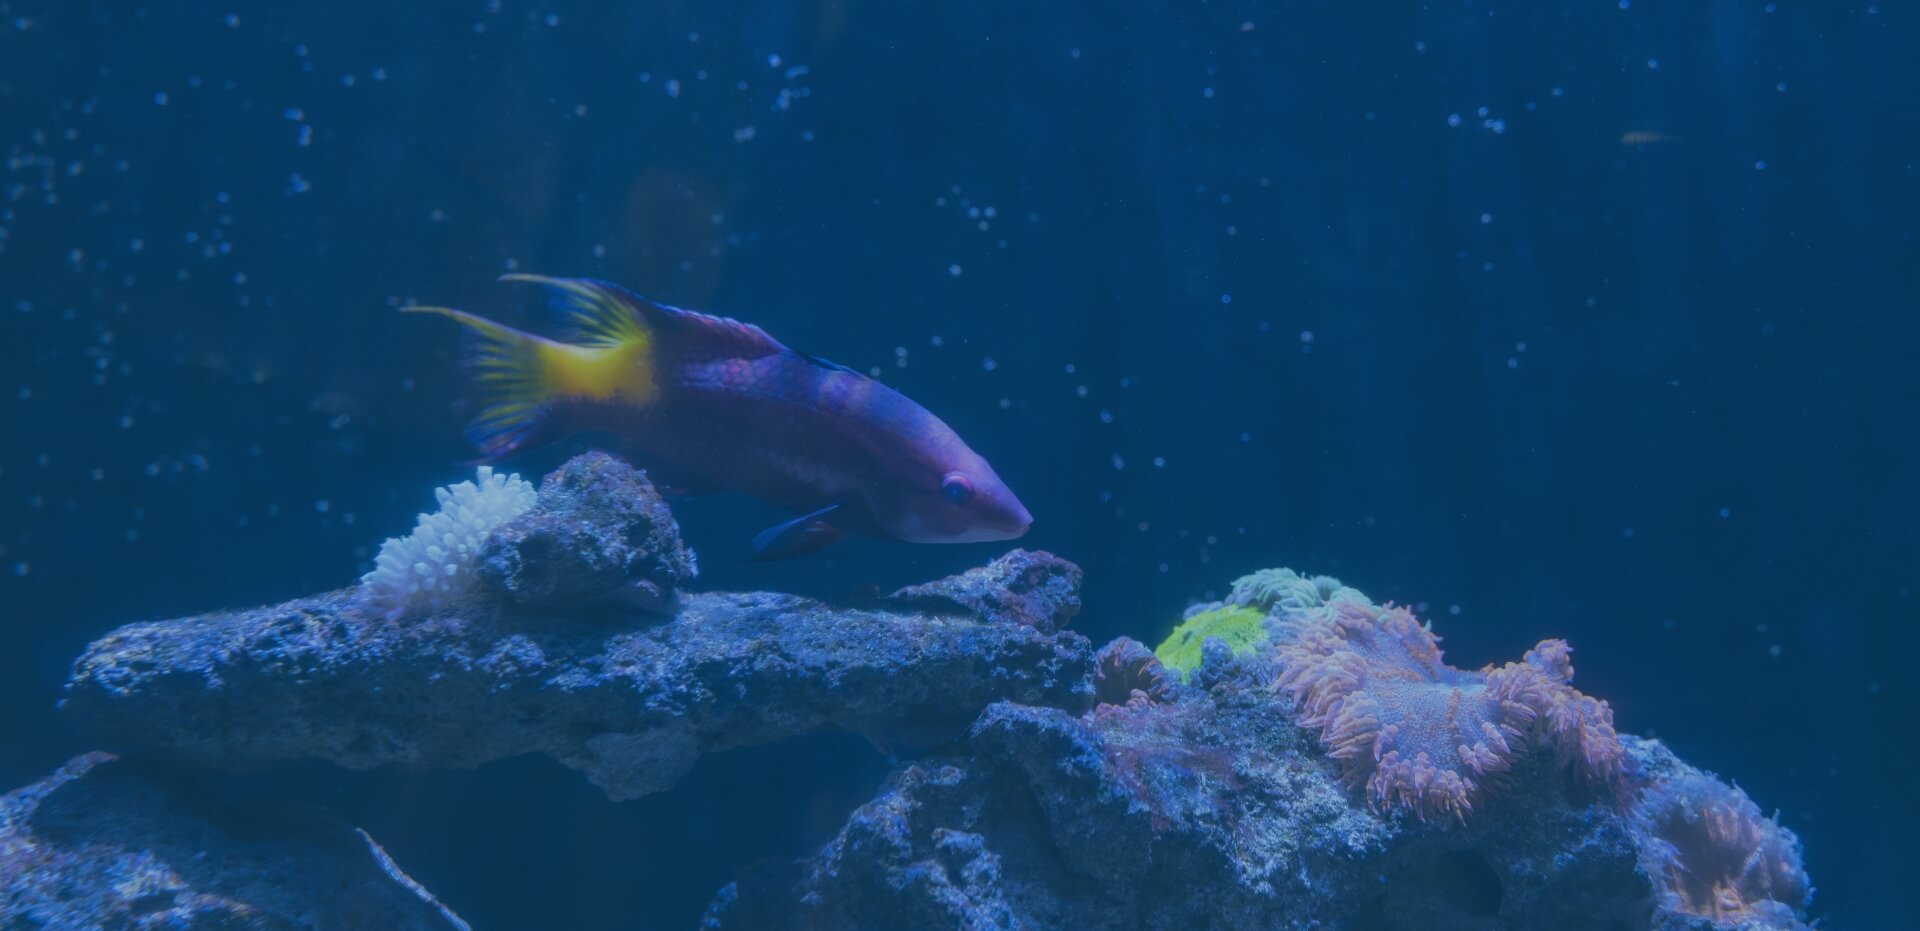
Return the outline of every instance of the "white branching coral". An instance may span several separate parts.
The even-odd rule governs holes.
[[[472,579],[472,566],[483,543],[495,527],[527,511],[536,501],[536,488],[516,475],[496,474],[489,466],[480,466],[475,480],[435,489],[439,511],[419,515],[415,530],[407,536],[388,539],[381,547],[374,570],[361,577],[361,591],[367,605],[391,620],[433,612],[464,592]]]

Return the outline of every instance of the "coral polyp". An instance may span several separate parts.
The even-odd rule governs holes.
[[[1319,590],[1339,593],[1323,606],[1296,601],[1281,608],[1276,688],[1293,696],[1298,724],[1318,731],[1320,743],[1377,812],[1406,809],[1423,819],[1465,821],[1497,778],[1531,750],[1546,747],[1581,781],[1604,786],[1616,785],[1625,759],[1607,704],[1572,690],[1568,646],[1562,641],[1545,641],[1528,654],[1526,661],[1473,672],[1446,665],[1436,636],[1403,607],[1377,607],[1336,584]]]
[[[1156,703],[1170,700],[1172,693],[1171,677],[1156,655],[1143,644],[1128,637],[1119,637],[1100,649],[1097,654],[1094,675],[1095,700],[1101,705],[1135,706],[1144,703]]]
[[[1717,924],[1762,927],[1800,927],[1795,912],[1808,906],[1814,891],[1802,864],[1797,837],[1775,819],[1767,818],[1743,791],[1700,773],[1684,773],[1646,790],[1636,807],[1634,820],[1643,835],[1640,848],[1643,870],[1663,884],[1662,903],[1673,911],[1709,919]]]
[[[409,536],[387,539],[380,549],[374,569],[362,578],[361,586],[367,605],[390,621],[436,610],[465,593],[472,579],[472,569],[482,544],[496,527],[530,509],[537,499],[534,486],[515,475],[497,474],[488,466],[479,466],[475,480],[435,489],[439,510],[418,515],[416,529]]]

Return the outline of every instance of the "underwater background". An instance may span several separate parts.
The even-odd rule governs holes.
[[[1911,7],[1833,2],[1286,3],[945,2],[138,4],[0,1],[0,424],[0,784],[28,784],[85,746],[52,713],[73,656],[117,623],[269,602],[351,583],[444,484],[470,475],[463,382],[452,327],[394,311],[412,301],[459,306],[539,329],[544,311],[495,277],[510,271],[607,278],[658,299],[756,322],[790,345],[872,373],[942,416],[988,459],[1036,516],[1023,545],[1058,552],[1086,569],[1084,634],[1159,642],[1189,604],[1264,566],[1328,573],[1435,619],[1455,665],[1504,661],[1545,636],[1573,642],[1583,691],[1610,701],[1622,730],[1660,737],[1691,762],[1733,780],[1801,837],[1829,927],[1903,927],[1920,818],[1902,788],[1916,766],[1920,431],[1916,25]],[[545,759],[420,775],[296,765],[247,778],[291,784],[377,836],[416,878],[480,927],[691,927],[715,890],[755,859],[811,854],[873,790],[889,762],[859,737],[819,737],[708,757],[674,790],[620,804]],[[675,502],[707,587],[854,597],[978,565],[1007,547],[853,541],[790,564],[747,562],[746,541],[781,514],[738,495]],[[579,444],[529,453],[507,464],[532,479]]]

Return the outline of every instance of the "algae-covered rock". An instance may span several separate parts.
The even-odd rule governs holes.
[[[1603,730],[1592,700],[1572,691],[1566,644],[1550,640],[1503,669],[1427,676],[1440,662],[1432,634],[1401,610],[1380,608],[1335,580],[1273,569],[1241,580],[1230,603],[1196,608],[1159,658],[1169,666],[1203,656],[1190,683],[1151,701],[1134,686],[1142,651],[1122,639],[1102,652],[1102,701],[1084,715],[998,702],[980,715],[961,753],[904,764],[819,853],[796,863],[764,863],[715,895],[703,928],[797,931],[849,928],[981,929],[1206,928],[1221,931],[1560,929],[1571,931],[1801,931],[1811,890],[1795,836],[1735,789],[1677,759],[1661,743]],[[1351,776],[1354,756],[1372,749],[1324,739],[1316,716],[1347,701],[1385,721],[1375,748],[1403,739],[1448,737],[1472,714],[1477,693],[1500,675],[1526,684],[1513,713],[1539,722],[1516,734],[1498,773],[1475,746],[1419,755],[1422,766],[1487,766],[1483,777],[1499,786],[1454,812],[1376,802]],[[1333,699],[1295,695],[1275,678],[1293,667],[1285,651],[1335,647],[1374,631],[1399,632],[1403,648],[1339,653],[1338,674],[1356,686]],[[1572,745],[1555,737],[1589,730]],[[1543,752],[1521,753],[1523,737]]]
[[[306,809],[271,802],[241,802],[186,792],[104,752],[76,757],[47,779],[0,797],[0,927],[11,929],[226,929],[230,931],[284,931],[376,928],[394,931],[466,931],[468,926],[409,877],[365,834]]]
[[[965,755],[905,765],[817,856],[792,866],[766,866],[723,891],[708,912],[709,929],[979,928],[1450,929],[1519,928],[1616,929],[1649,927],[1654,889],[1639,865],[1637,836],[1611,803],[1533,769],[1517,775],[1524,788],[1468,827],[1427,824],[1410,817],[1379,817],[1361,806],[1282,706],[1254,692],[1221,690],[1166,704],[1113,707],[1078,717],[1056,710],[996,703],[974,724]],[[1642,754],[1664,755],[1657,743],[1639,743]]]
[[[672,610],[679,586],[695,577],[693,555],[683,544],[671,511],[644,474],[616,458],[597,452],[575,457],[544,479],[533,507],[494,530],[480,551],[476,570],[481,580],[509,602],[526,608],[581,609],[604,606],[666,612]]]
[[[351,767],[461,768],[524,753],[542,753],[583,772],[614,799],[630,798],[669,788],[704,753],[770,742],[821,729],[852,731],[910,746],[957,737],[983,706],[997,700],[1080,708],[1090,701],[1091,646],[1080,635],[1014,619],[989,620],[955,602],[848,609],[786,594],[684,594],[671,617],[529,610],[524,604],[469,599],[460,613],[388,621],[347,589],[268,607],[122,627],[93,643],[77,662],[60,709],[69,721],[110,749],[156,753],[207,766],[230,767],[313,757]],[[1077,600],[1078,568],[1047,554],[1015,553],[946,587],[969,591],[982,605],[1031,604],[1037,591]],[[1022,589],[994,594],[994,579],[1017,580]]]

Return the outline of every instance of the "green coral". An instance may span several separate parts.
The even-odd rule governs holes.
[[[1360,593],[1341,584],[1339,580],[1328,576],[1305,577],[1287,568],[1262,570],[1235,581],[1228,602],[1283,614],[1300,613],[1324,606],[1328,602],[1344,597],[1365,600]]]
[[[1210,638],[1222,640],[1237,656],[1249,655],[1269,640],[1263,612],[1242,606],[1226,606],[1196,613],[1182,622],[1154,652],[1163,666],[1178,673],[1183,680],[1201,664],[1203,643]]]

